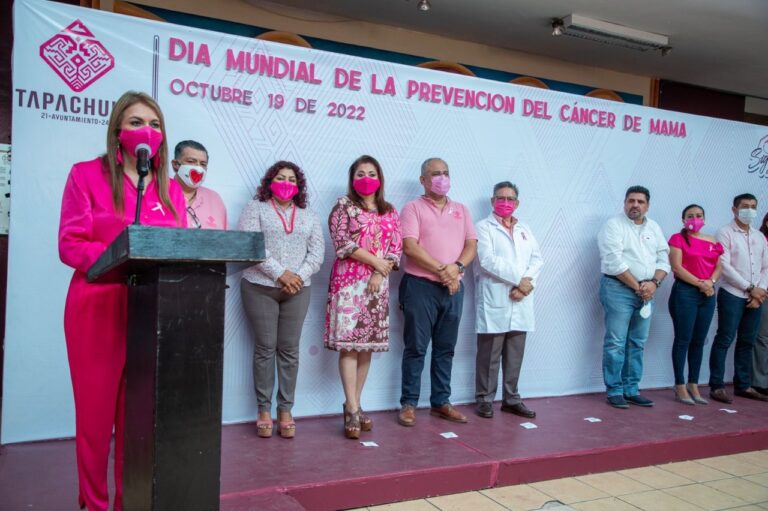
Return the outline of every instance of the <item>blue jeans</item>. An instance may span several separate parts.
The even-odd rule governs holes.
[[[674,328],[674,340],[672,350],[672,359],[676,386],[686,384],[684,373],[686,357],[688,361],[688,376],[687,383],[698,384],[700,370],[706,338],[715,309],[716,299],[714,295],[709,297],[700,292],[698,288],[680,280],[675,280],[669,299],[668,305]]]
[[[751,386],[752,355],[753,347],[759,326],[761,314],[761,308],[753,309],[746,308],[747,299],[735,296],[721,288],[717,294],[718,326],[717,331],[710,354],[710,379],[709,384],[712,390],[724,387],[724,379],[725,365],[728,349],[736,337],[736,345],[734,355],[734,385],[737,389],[745,390]]]
[[[603,352],[603,374],[608,396],[634,396],[638,394],[643,368],[643,352],[650,328],[650,318],[642,318],[639,313],[644,303],[632,290],[617,280],[603,276],[600,285],[600,300],[604,308],[605,318],[605,332]],[[650,303],[653,310],[654,304],[652,299]]]
[[[430,404],[435,408],[450,402],[451,390],[450,384],[452,364],[462,311],[464,287],[461,283],[459,292],[453,295],[449,295],[448,289],[440,283],[406,274],[402,278],[399,289],[399,301],[404,313],[404,350],[402,364],[402,380],[401,405],[417,406],[420,394],[422,373],[427,349],[431,339],[432,343],[432,352],[430,368],[431,386]]]

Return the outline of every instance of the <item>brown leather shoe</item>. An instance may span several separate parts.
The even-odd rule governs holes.
[[[416,419],[416,410],[414,406],[410,405],[403,405],[398,415],[398,423],[403,426],[407,427],[411,427],[415,425]]]
[[[727,404],[732,404],[732,398],[730,398],[724,388],[715,389],[710,391],[710,398],[715,401],[721,402]]]
[[[768,401],[768,396],[762,394],[757,392],[754,388],[750,387],[746,389],[735,389],[733,393],[737,396],[756,400],[763,401]]]
[[[535,411],[531,410],[526,407],[524,403],[521,402],[513,405],[502,404],[501,408],[502,412],[511,413],[522,417],[529,418],[535,418],[536,416]]]
[[[430,410],[430,415],[435,416],[454,422],[460,423],[464,423],[468,422],[466,416],[465,416],[454,408],[451,404],[447,403],[439,407],[432,407]]]

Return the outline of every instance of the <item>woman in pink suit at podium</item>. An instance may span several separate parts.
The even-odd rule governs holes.
[[[114,105],[108,125],[106,154],[95,159],[75,164],[69,174],[63,193],[59,233],[59,252],[62,262],[75,269],[65,303],[64,326],[76,411],[76,447],[79,484],[79,506],[90,511],[108,510],[107,466],[113,429],[115,438],[114,469],[116,491],[113,510],[122,511],[122,474],[127,312],[127,287],[123,284],[92,284],[87,282],[86,272],[122,230],[134,220],[137,197],[137,146],[147,144],[154,168],[146,178],[141,210],[141,224],[171,227],[186,227],[184,195],[178,183],[169,180],[167,166],[167,148],[163,115],[157,103],[145,93],[127,92]]]

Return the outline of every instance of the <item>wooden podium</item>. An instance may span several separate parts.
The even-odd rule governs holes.
[[[219,510],[224,321],[227,262],[256,263],[264,260],[263,234],[254,232],[162,228],[130,224],[114,241],[88,271],[88,280],[92,282],[128,282],[128,305],[123,502],[125,511]]]

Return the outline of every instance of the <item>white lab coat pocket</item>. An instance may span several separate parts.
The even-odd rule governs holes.
[[[483,301],[488,307],[498,308],[510,306],[510,300],[509,295],[511,288],[508,284],[501,282],[495,282],[491,280],[485,280],[483,283],[482,295]]]

